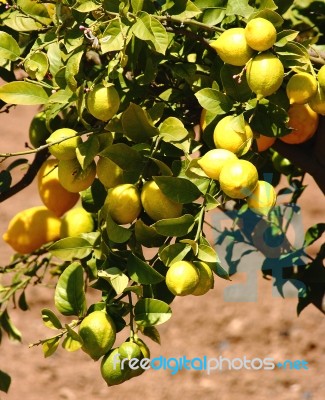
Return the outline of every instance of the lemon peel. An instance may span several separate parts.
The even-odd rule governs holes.
[[[108,207],[108,211],[112,219],[118,224],[127,224],[131,223],[140,215],[142,208],[139,191],[136,186],[132,184],[121,184],[110,190],[107,197],[105,201]]]
[[[187,295],[192,294],[199,282],[199,272],[195,265],[187,261],[177,261],[170,266],[167,272],[166,277],[166,284],[169,290],[176,296],[183,296]]]
[[[273,208],[276,203],[277,198],[275,190],[273,186],[269,182],[259,180],[254,190],[250,196],[246,199],[249,208],[254,212],[261,215],[267,215],[272,208]]]
[[[262,18],[258,17],[253,19],[248,22],[245,28],[245,37],[248,44],[252,49],[259,51],[265,51],[272,47],[276,40],[277,33],[275,28],[273,24],[269,20]]]
[[[59,161],[58,168],[58,174],[59,180],[62,186],[67,190],[74,193],[80,192],[87,189],[93,182],[95,178],[96,174],[96,165],[94,161],[92,162],[84,169],[80,166],[79,162],[76,158],[69,160],[63,160]]]
[[[308,73],[302,72],[294,75],[290,78],[287,84],[286,88],[286,92],[290,102],[290,104],[296,103],[297,104],[305,104],[316,94],[317,90],[317,81],[315,77]]]
[[[213,149],[209,151],[198,160],[198,163],[207,176],[213,179],[218,180],[222,168],[226,162],[230,160],[237,159],[237,156],[232,152],[228,150],[224,149]]]
[[[61,225],[60,234],[60,238],[70,237],[79,235],[85,233],[92,232],[94,228],[94,221],[91,214],[81,207],[77,207],[70,210],[63,216]]]
[[[46,141],[47,144],[49,144],[62,140],[61,142],[50,146],[49,149],[50,153],[54,156],[59,160],[68,160],[72,159],[76,157],[76,149],[79,143],[81,143],[81,139],[77,134],[75,130],[68,128],[62,128],[58,129],[51,134]]]
[[[86,106],[90,114],[91,114],[96,118],[102,121],[107,121],[111,119],[117,112],[119,108],[120,102],[119,94],[113,85],[106,87],[100,84],[98,84],[87,94],[86,99]]]

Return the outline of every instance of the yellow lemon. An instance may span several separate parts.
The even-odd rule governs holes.
[[[166,277],[166,284],[169,290],[176,296],[183,296],[187,295],[192,294],[199,282],[199,271],[193,263],[186,261],[177,261],[170,266],[167,272]]]
[[[60,118],[58,116],[53,119],[50,124],[51,131],[48,128],[46,125],[46,114],[43,110],[35,115],[31,122],[29,129],[29,138],[30,142],[35,149],[46,143],[46,139],[50,136],[52,131],[58,128],[60,122]]]
[[[253,137],[253,133],[249,125],[245,120],[244,126],[238,126],[236,117],[230,115],[223,118],[219,121],[214,130],[213,138],[216,148],[225,149],[237,154],[238,155],[242,155],[246,153],[249,149],[252,143]]]
[[[216,40],[210,43],[210,46],[215,49],[219,56],[225,63],[230,64],[236,66],[244,66],[250,59],[253,55],[253,51],[248,45],[245,36],[245,32],[244,28],[231,28],[222,33]]]
[[[318,72],[317,77],[318,82],[320,87],[324,90],[325,90],[325,65],[323,65]]]
[[[273,46],[276,40],[277,33],[275,28],[273,24],[269,21],[263,18],[257,18],[253,19],[248,22],[245,28],[245,37],[248,44],[252,49],[259,51],[263,51],[267,50]]]
[[[162,219],[175,218],[182,216],[182,204],[175,202],[164,195],[164,194],[158,186],[155,181],[150,181],[145,183],[142,189],[141,196],[141,200],[143,207],[145,211],[149,216],[152,220],[157,221]]]
[[[139,191],[135,185],[129,184],[121,184],[110,190],[106,199],[105,202],[108,206],[108,211],[110,214],[112,219],[118,224],[127,224],[131,223],[140,215],[142,208]]]
[[[305,104],[314,96],[317,91],[317,81],[315,77],[308,73],[302,72],[294,75],[290,78],[287,84],[286,88],[286,92],[290,102],[290,104],[296,103],[297,104]]]
[[[274,187],[270,183],[263,181],[258,181],[257,185],[253,192],[247,199],[247,203],[249,208],[255,213],[263,215],[267,215],[272,208],[273,208],[276,203],[277,196]]]
[[[9,223],[7,231],[3,236],[3,240],[9,244],[16,252],[23,254],[27,254],[36,250],[46,243],[59,239],[61,222],[59,218],[57,218],[53,212],[49,210],[44,206],[36,206],[19,212],[13,217]]]
[[[67,128],[62,128],[53,132],[46,141],[47,144],[53,143],[60,140],[64,140],[61,142],[53,145],[49,147],[50,153],[58,159],[61,160],[68,160],[72,159],[76,157],[76,149],[79,143],[81,143],[81,138],[75,135],[78,133],[75,130]]]
[[[130,374],[130,370],[128,366],[123,362],[119,354],[119,348],[115,348],[117,349],[112,350],[103,357],[101,364],[101,374],[108,386],[112,386],[120,384],[130,379],[131,378]]]
[[[118,165],[108,158],[103,157],[99,157],[96,168],[98,178],[101,182],[107,189],[112,188],[118,185],[123,183],[123,171]]]
[[[211,269],[206,263],[202,262],[196,262],[195,265],[198,270],[199,274],[199,281],[193,292],[191,294],[196,296],[200,296],[205,294],[211,289],[214,287],[214,280],[213,273]]]
[[[258,135],[260,136],[256,137],[256,142],[258,151],[261,152],[266,150],[274,144],[276,140],[276,138],[263,135]]]
[[[62,219],[61,227],[60,232],[60,237],[62,238],[74,236],[77,236],[83,233],[93,232],[94,228],[94,221],[91,214],[89,213],[81,207],[76,208],[72,209],[67,212]]]
[[[282,141],[289,144],[299,144],[304,142],[310,139],[315,133],[317,129],[319,121],[319,117],[317,113],[310,108],[308,104],[298,105],[300,104],[294,104],[289,107],[288,113],[289,119],[288,126],[294,130],[287,135],[279,138]]]
[[[315,95],[310,99],[309,104],[310,108],[317,113],[323,115],[325,115],[325,89],[323,89],[319,86],[317,91]]]
[[[106,87],[100,84],[94,87],[86,96],[86,106],[90,114],[91,114],[96,118],[102,121],[107,121],[113,117],[117,112],[119,108],[120,103],[120,99],[117,91],[113,85]]]
[[[103,311],[94,311],[85,317],[82,321],[79,328],[79,334],[83,340],[83,344],[82,349],[88,354],[95,360],[97,360],[108,352],[112,347],[115,341],[116,337],[116,330],[115,325],[113,321],[109,315]]]
[[[237,159],[237,156],[232,152],[228,150],[224,149],[214,149],[209,151],[202,157],[198,161],[198,163],[207,176],[213,179],[218,180],[222,168],[227,161]]]
[[[58,174],[59,180],[62,186],[68,191],[76,193],[85,190],[92,185],[96,175],[96,166],[95,162],[93,162],[83,170],[76,158],[69,160],[63,160],[59,161],[58,168]]]
[[[246,75],[248,84],[251,90],[256,94],[258,99],[269,96],[277,91],[280,87],[283,81],[284,75],[284,68],[281,62],[275,55],[270,52],[266,52],[260,54],[255,57],[248,63]]]
[[[222,169],[219,178],[221,190],[228,196],[235,199],[242,199],[250,195],[254,190],[257,184],[258,180],[258,173],[256,167],[250,162],[246,160],[236,160],[232,161],[228,161]]]
[[[58,167],[57,169],[58,161],[55,159],[49,159],[44,162],[41,168],[38,173],[37,179],[38,183],[38,189],[40,197],[45,206],[52,211],[58,217],[62,216],[65,212],[69,210],[75,205],[79,198],[79,193],[72,193],[66,190],[61,184],[59,180],[58,173]]]

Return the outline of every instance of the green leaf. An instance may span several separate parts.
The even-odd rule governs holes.
[[[78,81],[77,83],[76,77],[79,71],[80,67],[81,60],[84,53],[84,49],[81,45],[80,48],[77,48],[72,55],[71,55],[66,63],[65,74],[65,78],[69,88],[73,91],[77,90],[78,85]]]
[[[83,13],[87,13],[91,11],[93,11],[101,7],[102,5],[101,3],[93,2],[95,1],[85,0],[79,0],[74,4],[73,8],[79,12]]]
[[[108,158],[118,165],[122,169],[125,171],[130,171],[141,168],[142,164],[142,158],[138,151],[135,150],[126,144],[122,143],[117,143],[107,147],[98,155]]]
[[[82,347],[83,343],[82,339],[77,332],[76,332],[67,324],[66,323],[65,328],[66,328],[68,333],[62,343],[62,347],[66,350],[70,352],[73,352],[78,350]]]
[[[288,42],[292,41],[296,38],[299,33],[298,31],[292,30],[283,30],[277,34],[277,38],[276,41],[275,46],[280,47],[281,47],[285,46]]]
[[[27,305],[25,290],[20,294],[18,301],[19,308],[24,311],[27,311],[29,308],[28,303]]]
[[[101,182],[96,178],[91,186],[87,189],[86,190],[81,192],[81,196],[82,206],[85,210],[91,213],[95,213],[99,211],[104,204],[107,195],[107,191]]]
[[[319,223],[314,225],[307,230],[305,234],[304,246],[306,247],[311,245],[312,244],[322,236],[325,231],[325,223]]]
[[[71,261],[74,259],[82,259],[88,256],[93,250],[93,246],[86,240],[80,237],[69,237],[59,240],[50,246],[48,250],[51,254],[65,261]]]
[[[42,343],[42,350],[45,358],[49,357],[57,350],[60,340],[60,338],[56,337],[55,337],[47,340]]]
[[[254,12],[254,8],[249,5],[249,0],[228,0],[227,5],[226,11],[226,15],[238,15],[247,18]]]
[[[164,280],[164,276],[163,276],[151,267],[144,261],[137,257],[131,253],[128,258],[127,264],[127,268],[129,273],[130,278],[135,282],[147,285],[150,284],[155,284],[160,282]]]
[[[185,243],[175,243],[165,247],[160,251],[159,252],[159,257],[166,267],[170,267],[169,266],[177,261],[180,261],[184,259],[191,249],[191,246]]]
[[[219,258],[215,250],[210,246],[202,244],[200,244],[198,253],[197,258],[202,261],[209,263],[211,263],[219,261]]]
[[[83,268],[79,262],[74,262],[67,267],[63,272],[59,278],[55,291],[55,306],[60,313],[64,315],[71,316],[69,315],[83,316],[86,311],[86,301],[85,296],[84,285]]]
[[[38,31],[38,30],[43,28],[43,26],[41,22],[37,22],[36,20],[32,18],[27,16],[19,11],[15,10],[17,11],[11,11],[2,21],[6,26],[16,31],[21,32]]]
[[[152,157],[149,157],[158,167],[160,171],[161,175],[170,176],[174,175],[173,174],[171,170],[165,163],[160,160],[156,159]]]
[[[129,280],[128,276],[123,273],[119,268],[113,267],[107,269],[103,271],[98,271],[98,277],[102,278],[108,282],[112,286],[118,296],[120,294],[127,288],[129,281]]]
[[[47,56],[42,52],[36,52],[27,58],[24,64],[25,69],[28,74],[31,78],[36,79],[41,82],[47,73],[49,66],[49,64]]]
[[[114,51],[120,51],[126,46],[129,39],[127,35],[129,27],[123,23],[122,23],[120,19],[115,19],[110,21],[105,30],[103,36],[100,40],[101,49],[103,54]]]
[[[11,319],[7,311],[7,309],[5,309],[0,315],[0,327],[7,333],[10,340],[15,341],[21,341],[21,335],[20,331],[16,328]]]
[[[145,326],[141,331],[143,334],[144,335],[148,337],[156,343],[159,344],[161,344],[161,341],[159,332],[156,327],[152,326]]]
[[[177,0],[179,1],[169,2],[174,5],[173,6],[173,7],[168,9],[168,14],[175,16],[180,19],[188,19],[192,18],[201,14],[201,11],[192,1],[188,0]]]
[[[275,28],[279,29],[282,25],[284,21],[282,17],[276,12],[272,10],[268,9],[264,9],[253,15],[254,18],[260,17],[258,18],[263,18],[269,20],[275,27]]]
[[[169,320],[172,314],[172,311],[168,304],[162,301],[148,298],[144,298],[139,300],[136,304],[134,308],[134,315],[135,321],[138,325],[146,327],[151,326],[158,325],[163,323]]]
[[[225,92],[229,96],[233,99],[242,102],[247,101],[251,96],[252,92],[247,83],[246,74],[242,74],[241,81],[239,84],[238,79],[234,79],[234,76],[238,75],[242,72],[242,67],[231,66],[227,64],[228,65],[223,65],[220,71],[220,75]]]
[[[166,50],[168,46],[168,35],[163,25],[156,19],[152,16],[145,12],[141,12],[137,18],[137,22],[133,25],[132,30],[133,34],[141,40],[146,41],[150,47],[159,53],[165,54]]]
[[[174,117],[167,117],[159,127],[160,135],[166,142],[176,142],[184,140],[188,136],[188,132],[184,126],[184,124],[178,119]]]
[[[275,4],[273,0],[260,0],[260,3],[258,7],[260,10],[263,9],[276,10],[278,8],[276,4]]]
[[[15,61],[19,58],[20,54],[20,48],[18,44],[14,38],[12,36],[5,32],[0,32],[0,59],[6,59],[11,61]]]
[[[131,102],[128,108],[123,112],[121,121],[125,135],[133,141],[137,143],[141,143],[146,141],[150,138],[159,134],[158,128],[155,128],[147,112],[138,105]]]
[[[37,21],[40,21],[43,25],[43,27],[52,23],[52,20],[45,5],[34,1],[35,0],[17,0],[17,5],[27,14],[34,17]],[[25,17],[26,19],[26,15],[24,15]]]
[[[79,144],[76,150],[76,155],[78,160],[80,164],[83,169],[87,168],[93,161],[98,152],[100,147],[98,138],[95,136],[90,136],[87,141],[83,142]]]
[[[62,329],[62,327],[61,323],[58,318],[52,310],[44,308],[46,309],[42,309],[42,319],[45,326],[52,329]]]
[[[157,222],[152,225],[156,230],[160,234],[164,236],[173,236],[180,237],[185,235],[191,231],[195,223],[194,217],[190,214],[186,214],[178,218],[164,219]]]
[[[199,102],[202,107],[216,115],[224,114],[230,111],[233,105],[231,100],[226,95],[219,91],[215,89],[208,88],[204,88],[197,92],[195,95]]]
[[[1,370],[0,371],[0,391],[7,393],[11,384],[11,378],[8,374]]]
[[[106,221],[106,228],[107,234],[110,240],[116,243],[123,243],[127,242],[130,238],[133,232],[129,229],[116,224],[108,213]]]
[[[199,190],[196,185],[191,182],[190,180],[182,178],[165,176],[159,177],[153,177],[155,181],[161,190],[167,197],[176,202],[184,204],[193,202],[203,194]]]
[[[45,90],[41,87],[36,84],[31,83],[27,82],[10,82],[0,87],[0,99],[7,103],[22,105],[36,105],[43,104],[47,103],[48,96]]]

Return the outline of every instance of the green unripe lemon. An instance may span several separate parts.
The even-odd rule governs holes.
[[[214,287],[214,280],[213,273],[211,269],[206,263],[202,262],[195,262],[195,265],[198,270],[199,274],[199,281],[193,292],[191,294],[196,296],[200,296],[205,294],[211,289]]]
[[[94,161],[88,166],[83,170],[76,158],[69,160],[63,160],[59,161],[58,168],[58,177],[61,184],[65,189],[71,192],[75,193],[80,192],[87,189],[93,182],[95,178],[96,174],[96,165]]]
[[[49,147],[49,152],[59,160],[70,160],[76,157],[76,149],[79,143],[81,143],[81,138],[75,135],[78,133],[74,130],[69,128],[62,128],[53,132],[46,141],[47,144],[53,143],[60,140],[64,140],[59,143],[53,145]]]
[[[95,360],[97,360],[108,352],[112,347],[115,341],[116,337],[116,330],[115,325],[113,321],[109,315],[102,311],[94,311],[85,317],[81,323],[79,329],[79,334],[83,340],[83,344],[82,349],[88,354]]]

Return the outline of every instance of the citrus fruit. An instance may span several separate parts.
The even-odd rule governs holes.
[[[144,184],[142,189],[141,196],[141,200],[143,207],[145,211],[149,216],[152,220],[157,221],[162,219],[175,218],[182,216],[182,204],[176,202],[165,196],[155,181],[149,181]]]
[[[139,191],[134,185],[130,184],[121,184],[110,190],[107,197],[105,201],[108,206],[108,210],[110,214],[112,219],[118,224],[128,224],[133,222],[140,214],[142,209]]]
[[[112,188],[118,185],[123,183],[123,171],[118,165],[108,158],[103,157],[99,157],[96,168],[97,172],[97,177],[101,182],[107,189]]]
[[[289,80],[286,87],[286,92],[290,102],[290,104],[296,103],[297,104],[304,104],[308,102],[315,94],[317,90],[317,82],[316,78],[312,75],[304,72],[300,72],[292,76]]]
[[[119,348],[117,348],[112,350],[107,354],[103,358],[101,364],[101,374],[108,386],[112,386],[120,384],[130,379],[130,370],[127,365],[121,363],[121,359],[119,355]]]
[[[57,217],[61,216],[75,205],[79,198],[79,194],[70,192],[65,189],[61,184],[58,177],[58,167],[57,169],[58,161],[55,159],[47,159],[42,165],[38,173],[37,179],[38,183],[38,191],[41,199],[45,206],[49,209],[54,212]]]
[[[213,138],[216,148],[228,150],[238,155],[242,155],[246,153],[249,149],[251,145],[253,138],[253,133],[248,123],[245,120],[244,124],[237,124],[238,118],[231,115],[223,118],[219,121],[214,130]]]
[[[117,112],[119,108],[120,103],[120,99],[117,91],[113,85],[106,87],[100,84],[98,84],[87,94],[86,99],[86,106],[90,114],[91,114],[96,118],[102,121],[107,121],[113,117]]]
[[[19,212],[13,217],[9,223],[7,231],[3,236],[3,240],[9,244],[16,252],[23,254],[31,253],[47,243],[59,239],[61,222],[59,218],[57,218],[53,212],[49,210],[44,206],[36,206]]]
[[[77,132],[75,130],[68,128],[62,128],[53,132],[48,138],[45,143],[49,144],[60,140],[67,139],[51,146],[49,148],[50,153],[54,156],[59,160],[68,160],[72,159],[76,157],[76,149],[81,140],[80,136],[76,136]]]
[[[193,292],[190,294],[197,296],[203,295],[207,293],[208,291],[214,287],[214,280],[213,273],[211,269],[206,263],[202,262],[196,262],[195,265],[198,270],[199,274],[199,281]]]
[[[280,173],[287,175],[293,172],[294,171],[294,167],[289,159],[288,159],[284,157],[280,154],[278,152],[274,152],[272,156],[272,160],[274,168]]]
[[[94,221],[91,214],[81,207],[77,207],[70,210],[63,216],[61,226],[60,233],[60,237],[63,238],[68,237],[77,236],[83,233],[93,232],[94,228]]]
[[[274,26],[271,22],[266,19],[257,17],[253,19],[248,22],[245,28],[245,37],[248,44],[252,49],[259,51],[263,51],[267,50],[273,46],[276,40],[276,34],[277,36],[276,30]]]
[[[143,356],[140,348],[135,342],[131,341],[126,341],[120,346],[119,347],[120,358],[122,359],[126,358],[129,360],[132,358],[143,358]]]
[[[207,176],[213,179],[218,180],[219,178],[220,172],[225,163],[230,160],[237,159],[237,156],[232,152],[228,150],[224,149],[214,149],[209,151],[203,156],[198,160],[198,163]]]
[[[294,130],[289,134],[279,138],[282,141],[289,144],[297,144],[302,143],[310,139],[314,135],[316,131],[318,126],[319,118],[318,114],[311,109],[308,104],[298,105],[300,104],[292,104],[288,111],[289,121],[287,125]]]
[[[325,90],[325,65],[323,65],[318,72],[317,77],[318,82],[320,87],[324,90]]]
[[[317,91],[315,95],[310,99],[309,104],[310,108],[317,113],[323,115],[325,115],[325,89],[323,89],[319,86]]]
[[[35,115],[31,122],[29,129],[29,138],[30,142],[35,149],[46,143],[46,139],[50,136],[52,131],[58,128],[60,123],[60,119],[57,115],[53,120],[50,121],[50,126],[51,132],[46,125],[46,114],[43,110]]]
[[[244,66],[250,59],[253,55],[253,51],[248,45],[245,36],[245,32],[244,28],[232,28],[225,31],[214,41],[210,42],[210,46],[217,52],[219,56],[225,63],[230,64],[236,66]]]
[[[251,60],[247,65],[247,73],[246,71],[247,82],[251,90],[256,94],[258,99],[269,96],[275,92],[279,89],[282,83],[284,76],[284,68],[281,62],[275,55],[270,52],[266,52],[258,55]]]
[[[256,137],[256,142],[258,151],[261,152],[266,150],[273,145],[276,140],[276,138],[263,135],[258,135],[260,136]]]
[[[256,187],[252,193],[247,199],[247,203],[249,208],[255,213],[263,215],[267,215],[271,209],[275,205],[277,197],[274,187],[268,182],[259,180]]]
[[[191,294],[195,289],[199,282],[199,272],[193,263],[186,261],[177,261],[169,267],[166,276],[166,284],[169,290],[176,296],[183,296]]]
[[[58,174],[59,180],[62,186],[67,190],[75,193],[80,192],[88,188],[93,182],[95,178],[96,174],[96,165],[94,161],[88,166],[83,170],[76,158],[69,160],[63,160],[59,161],[58,168]]]
[[[148,347],[143,341],[143,340],[137,337],[137,335],[135,335],[135,342],[139,347],[144,358],[150,358],[150,351]]]
[[[257,184],[258,180],[258,173],[256,167],[250,162],[246,160],[235,160],[227,162],[221,171],[219,178],[220,185],[221,189],[225,194],[231,198],[238,199],[242,199],[250,195],[254,190]]]
[[[83,344],[82,349],[88,354],[95,360],[97,360],[108,352],[112,347],[115,341],[116,337],[116,330],[115,325],[113,321],[109,315],[103,311],[94,311],[87,315],[82,321],[79,328],[79,334],[83,340]]]

